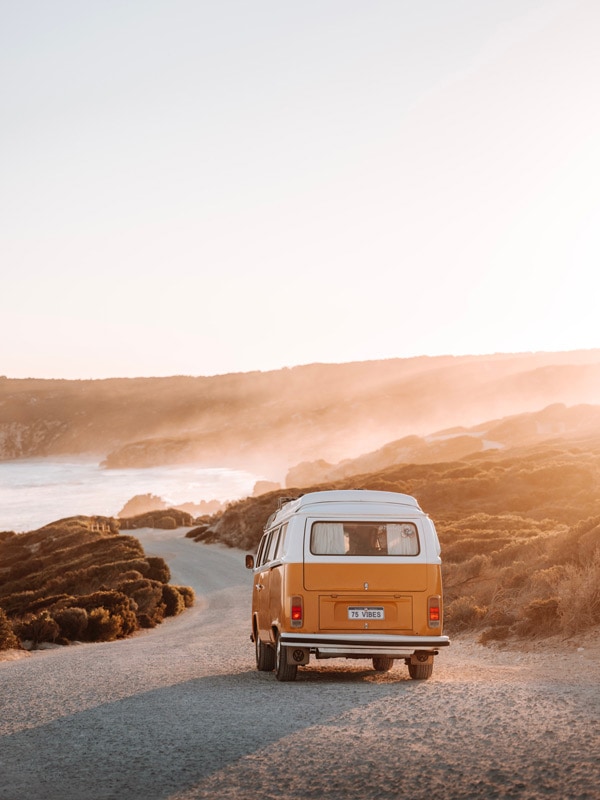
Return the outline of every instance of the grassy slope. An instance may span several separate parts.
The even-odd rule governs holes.
[[[572,632],[600,623],[600,439],[565,442],[557,440],[506,452],[490,452],[447,463],[396,465],[379,472],[357,475],[337,482],[281,491],[231,504],[225,512],[212,518],[193,535],[200,541],[219,541],[248,550],[254,550],[268,516],[276,507],[280,496],[327,488],[362,488],[404,492],[416,496],[424,510],[435,520],[442,545],[447,630],[480,629],[484,639]]]
[[[146,557],[139,541],[132,536],[121,535],[114,520],[98,517],[75,517],[53,523],[38,530],[22,534],[0,533],[0,650],[28,640],[34,648],[41,642],[55,641],[64,645],[74,640],[106,641],[127,636],[142,627],[153,627],[167,616],[177,614],[194,601],[193,591],[187,587],[170,586],[170,571],[162,558]]]
[[[282,495],[293,496],[310,490],[330,488],[368,488],[412,493],[436,522],[443,548],[447,630],[480,629],[484,639],[579,631],[600,621],[600,439],[588,438],[550,441],[509,451],[491,451],[450,462],[426,464],[402,464],[324,484],[284,490],[232,503],[223,513],[206,519],[194,536],[202,541],[218,541],[253,551],[267,519]],[[22,640],[39,641],[104,640],[128,635],[141,626],[151,626],[193,601],[189,589],[169,586],[168,568],[162,559],[147,558],[136,538],[119,534],[114,519],[75,517],[26,534],[0,533],[0,646],[10,646],[13,629]],[[141,519],[124,522],[128,527],[145,522]],[[171,510],[165,522],[176,522]]]

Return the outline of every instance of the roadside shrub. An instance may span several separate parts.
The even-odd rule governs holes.
[[[155,580],[165,584],[169,582],[171,578],[170,569],[162,557],[149,557],[146,559],[149,566],[149,571],[146,577],[152,580]]]
[[[537,570],[530,575],[529,585],[531,593],[538,599],[551,596],[556,594],[558,586],[565,576],[568,568],[564,565],[553,565],[553,566]]]
[[[151,629],[155,627],[163,621],[164,617],[164,613],[160,620],[155,618],[155,617],[145,613],[140,613],[142,614],[138,614],[138,620],[139,624],[142,629]]]
[[[60,631],[59,627],[46,609],[37,615],[29,615],[16,624],[16,631],[21,641],[30,640],[32,649],[36,649],[42,642],[54,642],[59,635]]]
[[[446,609],[445,614],[445,618],[448,628],[456,632],[463,631],[473,627],[485,616],[486,609],[478,606],[474,597],[470,596],[461,596],[450,603]]]
[[[85,609],[75,606],[67,608],[59,609],[52,612],[52,616],[58,625],[60,630],[61,637],[69,641],[76,641],[84,639],[88,624],[88,615]]]
[[[119,638],[122,634],[122,619],[117,615],[111,615],[109,611],[103,607],[96,607],[89,612],[88,621],[85,640],[99,642],[111,641]]]
[[[558,611],[564,632],[571,632],[580,631],[600,623],[600,551],[597,551],[591,562],[582,568],[571,565],[567,565],[562,579],[558,587],[559,599]]]
[[[464,562],[452,565],[451,570],[445,570],[445,574],[449,576],[447,582],[447,588],[451,591],[479,577],[490,565],[491,561],[489,556],[479,554]]]
[[[77,606],[88,611],[88,626],[85,639],[93,641],[106,641],[110,639],[96,637],[100,636],[104,637],[109,629],[113,628],[103,621],[102,615],[94,617],[94,621],[92,624],[92,614],[99,608],[107,612],[116,625],[116,634],[109,638],[120,638],[134,632],[139,626],[134,607],[130,598],[122,592],[111,591],[99,591],[86,596],[77,597]]]
[[[600,518],[595,517],[583,521],[572,527],[568,533],[555,539],[550,552],[551,558],[558,563],[575,563],[583,565],[595,556],[596,551],[600,551]]]
[[[551,597],[547,598],[534,600],[524,607],[521,619],[515,624],[515,632],[519,635],[525,636],[530,635],[539,635],[550,634],[558,632],[559,626],[559,618],[558,613],[559,601],[559,597]]]
[[[182,595],[186,609],[193,606],[195,602],[195,591],[189,586],[178,586],[173,587]]]
[[[175,616],[181,613],[185,608],[185,602],[183,597],[176,587],[166,583],[162,588],[162,596],[165,607],[165,616]]]
[[[499,574],[500,578],[500,582],[504,588],[513,590],[521,588],[529,581],[531,574],[531,567],[520,561],[519,561],[501,570]]]
[[[14,622],[11,636],[5,628],[2,639],[11,642],[21,634],[32,642],[53,641],[64,644],[74,640],[101,641],[127,636],[141,627],[153,627],[164,620],[166,607],[162,589],[171,578],[169,567],[163,558],[146,556],[140,542],[135,537],[119,534],[115,525],[105,518],[76,517],[58,521],[35,531],[17,535],[10,532],[0,536],[0,604],[9,623]],[[168,595],[171,614],[193,604],[193,590],[180,587]],[[190,524],[191,516],[177,511],[168,514],[179,524]]]
[[[135,604],[136,608],[136,614],[143,627],[153,627],[164,619],[165,607],[163,601],[163,584],[146,579],[142,579],[136,581],[128,582],[120,586],[121,591],[128,595]],[[145,624],[141,621],[143,615],[153,622],[151,625]]]
[[[20,643],[7,616],[2,608],[0,608],[0,650],[18,649],[20,647]]]

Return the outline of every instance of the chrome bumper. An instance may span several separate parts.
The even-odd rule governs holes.
[[[282,632],[280,636],[281,645],[308,649],[319,657],[368,657],[376,655],[383,655],[400,658],[413,655],[416,651],[434,653],[440,648],[450,645],[449,636],[410,636],[367,634],[317,634],[289,632]]]

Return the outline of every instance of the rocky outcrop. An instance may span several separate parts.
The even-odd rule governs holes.
[[[117,517],[120,518],[132,517],[152,512],[165,510],[169,505],[160,497],[151,493],[136,495],[126,502],[122,509],[118,512]]]
[[[136,495],[129,500],[118,513],[117,517],[121,519],[133,517],[137,517],[150,514],[157,517],[160,516],[154,512],[166,511],[169,507],[167,503],[163,498],[153,494],[148,493],[141,495]],[[203,500],[197,503],[195,502],[186,502],[181,504],[173,505],[171,508],[195,518],[201,516],[214,514],[222,510],[223,504],[217,500],[213,500],[207,501]]]

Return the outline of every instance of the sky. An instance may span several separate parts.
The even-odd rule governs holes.
[[[331,363],[401,357],[590,349],[600,346],[596,276],[600,262],[600,3],[567,0],[233,0],[0,0],[0,266],[0,373],[10,377],[87,378],[217,374],[275,369],[316,362]]]

